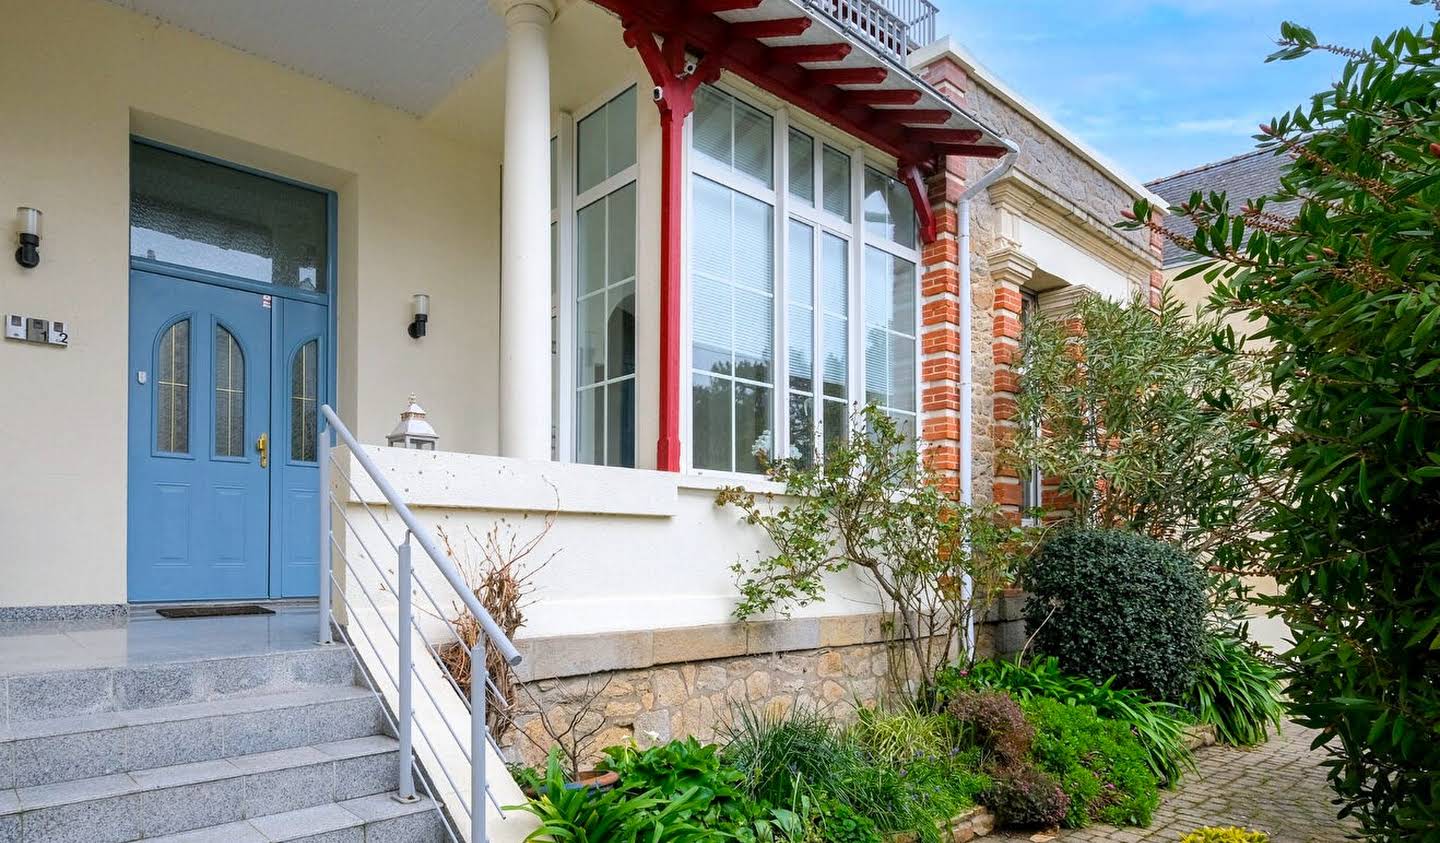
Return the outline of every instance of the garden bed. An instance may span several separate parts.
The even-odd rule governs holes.
[[[994,830],[994,817],[986,808],[977,806],[941,825],[942,839],[947,843],[966,843],[977,838],[987,836]],[[906,832],[890,836],[889,843],[918,843],[919,835],[913,832]]]

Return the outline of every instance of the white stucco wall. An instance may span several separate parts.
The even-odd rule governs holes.
[[[29,271],[0,259],[0,311],[68,321],[72,344],[65,350],[0,342],[0,439],[6,483],[0,490],[0,606],[112,603],[125,602],[129,139],[134,133],[332,190],[338,194],[338,409],[363,441],[382,442],[411,391],[418,394],[450,450],[495,454],[497,449],[498,253],[500,84],[503,55],[492,56],[428,117],[411,116],[197,35],[97,0],[0,1],[8,25],[0,33],[0,71],[9,82],[0,93],[0,225],[9,231],[11,207],[30,204],[46,212],[41,267]],[[642,466],[654,464],[658,286],[658,126],[655,109],[639,98],[637,214],[637,456]],[[621,42],[618,22],[589,4],[572,4],[556,21],[552,54],[555,110],[577,111],[633,81],[648,89],[643,69]],[[430,335],[418,343],[406,336],[411,294],[431,295]]]
[[[423,523],[449,537],[460,562],[484,563],[476,540],[503,518],[503,533],[525,541],[542,532],[546,514],[553,514],[553,524],[528,561],[532,567],[545,563],[534,579],[535,590],[524,638],[696,626],[730,622],[737,597],[732,564],[774,550],[762,530],[744,524],[737,508],[715,506],[716,493],[727,481],[662,472],[536,462],[466,454],[371,448],[369,453]],[[403,538],[404,526],[357,463],[350,472],[358,492],[347,513],[355,530],[345,547],[353,572],[371,570],[360,543],[378,555],[391,555],[390,542]],[[825,600],[793,611],[794,618],[874,613],[879,607],[876,593],[851,574],[831,576]],[[437,599],[451,591],[417,549],[416,568]],[[749,480],[748,486],[758,492],[781,492],[778,484]],[[371,505],[380,522],[378,527],[358,501]]]

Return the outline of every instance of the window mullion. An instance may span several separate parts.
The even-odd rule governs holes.
[[[789,175],[788,146],[789,129],[788,110],[781,108],[776,111],[772,122],[774,135],[773,148],[776,204],[772,211],[773,242],[772,279],[773,288],[772,305],[772,371],[774,384],[771,395],[772,460],[786,458],[790,452],[788,382],[788,309],[789,295],[788,282]]]
[[[576,394],[575,357],[577,353],[576,306],[576,212],[575,193],[577,174],[575,121],[572,113],[560,111],[557,138],[557,203],[558,239],[556,251],[559,265],[557,269],[557,311],[558,328],[557,335],[559,364],[558,383],[552,386],[561,399],[557,402],[556,417],[557,459],[563,462],[574,461]]]
[[[812,238],[812,275],[811,282],[812,298],[812,376],[811,380],[812,402],[812,448],[816,451],[811,457],[818,461],[823,453],[825,432],[823,427],[824,407],[824,312],[822,281],[826,267],[822,264],[824,231],[817,227]]]
[[[847,419],[852,407],[864,406],[866,399],[864,378],[868,362],[865,355],[864,285],[867,280],[865,276],[865,241],[863,203],[864,195],[864,148],[852,149],[851,168],[851,205],[850,276],[847,280],[850,293],[847,303],[849,356]]]

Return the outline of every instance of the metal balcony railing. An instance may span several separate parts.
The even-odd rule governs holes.
[[[938,9],[930,0],[804,0],[808,5],[825,13],[882,53],[904,64],[912,50],[927,45],[935,39],[935,21]]]

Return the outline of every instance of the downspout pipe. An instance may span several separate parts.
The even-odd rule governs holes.
[[[1001,139],[1008,151],[998,164],[973,184],[967,187],[959,198],[958,219],[959,239],[960,403],[960,457],[959,461],[961,502],[967,508],[973,505],[973,408],[974,374],[972,343],[971,218],[971,200],[1008,173],[1014,166],[1020,150],[1012,141]],[[973,659],[975,651],[975,618],[972,610],[967,620],[965,638],[968,657]],[[967,604],[973,591],[973,584],[967,574],[964,588]]]

